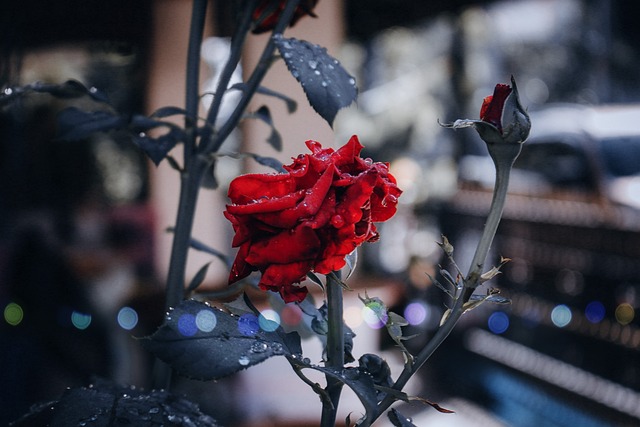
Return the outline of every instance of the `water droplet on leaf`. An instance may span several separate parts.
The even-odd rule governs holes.
[[[250,359],[246,356],[242,356],[238,359],[238,363],[242,366],[246,366],[250,363]]]
[[[284,350],[282,344],[278,343],[272,343],[271,346],[274,353],[275,354],[283,354],[284,352]]]
[[[250,350],[254,353],[263,353],[268,349],[268,345],[264,342],[256,341],[251,346]]]

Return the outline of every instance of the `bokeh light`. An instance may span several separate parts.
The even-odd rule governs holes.
[[[251,313],[247,313],[240,316],[238,320],[238,329],[241,334],[247,336],[252,336],[256,335],[259,331],[260,327],[257,316]]]
[[[258,318],[259,327],[263,330],[267,332],[273,332],[279,327],[280,323],[280,317],[276,310],[268,309],[261,312]]]
[[[299,306],[295,304],[291,303],[284,306],[280,313],[280,317],[283,324],[289,326],[296,326],[301,322],[303,313]]]
[[[601,322],[605,318],[606,310],[603,304],[599,301],[592,301],[586,306],[585,311],[585,316],[589,322],[596,324]]]
[[[363,322],[361,305],[355,306],[352,305],[344,309],[343,317],[346,324],[348,326],[352,329],[355,329],[360,326]]]
[[[117,321],[120,327],[126,330],[131,330],[137,325],[138,321],[138,315],[136,311],[130,307],[122,307],[119,311],[117,315]]]
[[[635,312],[634,307],[627,303],[622,303],[616,307],[615,313],[615,317],[618,322],[622,325],[626,325],[632,322],[635,316]]]
[[[92,315],[73,310],[71,314],[71,322],[73,326],[80,330],[83,330],[89,327],[92,319]]]
[[[507,314],[501,311],[496,311],[490,315],[487,321],[487,325],[489,330],[495,334],[501,334],[505,332],[508,328],[510,324],[509,318]]]
[[[419,325],[423,323],[429,317],[430,313],[430,308],[425,303],[416,301],[411,303],[407,305],[404,311],[404,317],[410,325]]]
[[[22,307],[18,304],[14,302],[11,302],[5,307],[4,312],[4,317],[6,322],[12,326],[16,326],[22,322],[24,314]]]
[[[558,327],[562,328],[566,326],[571,322],[572,318],[572,313],[570,308],[563,304],[553,307],[551,314],[551,320],[554,325]]]
[[[177,325],[179,333],[184,336],[188,337],[193,336],[198,332],[198,328],[196,324],[196,316],[189,314],[182,314],[178,319]]]
[[[362,319],[366,322],[368,326],[374,329],[379,329],[385,326],[388,316],[386,313],[378,312],[375,311],[369,307],[367,306],[362,308]]]
[[[207,309],[203,309],[197,313],[195,318],[195,322],[197,329],[203,332],[207,333],[213,331],[217,324],[217,318],[214,312]]]

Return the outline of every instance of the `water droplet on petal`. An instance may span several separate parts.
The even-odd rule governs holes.
[[[316,70],[315,69],[314,74],[319,75],[322,73],[318,70]]]
[[[306,364],[310,364],[310,359],[305,357],[305,358],[302,359],[302,362]]]
[[[246,366],[250,363],[250,359],[246,356],[242,356],[238,359],[238,363],[242,366]]]
[[[323,80],[321,83],[322,88],[323,87],[327,87],[328,85],[328,83],[327,82]]]
[[[4,89],[4,94],[7,95],[11,95],[13,93],[13,89],[8,87]]]
[[[353,87],[354,86],[356,82],[354,78],[351,78],[347,81],[349,81],[349,85],[350,83]]]
[[[308,64],[310,68],[315,70],[317,68],[318,64],[319,63],[315,60],[310,60],[309,59]]]
[[[334,215],[331,220],[331,224],[336,228],[341,228],[345,225],[345,221],[343,217],[340,215]]]

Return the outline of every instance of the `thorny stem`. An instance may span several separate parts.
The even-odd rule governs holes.
[[[479,282],[485,260],[500,222],[506,200],[510,174],[513,163],[521,151],[522,144],[487,144],[488,148],[496,169],[496,178],[491,206],[483,232],[469,269],[469,273],[464,280],[462,292],[455,300],[449,316],[436,332],[432,338],[414,359],[413,364],[407,364],[392,387],[396,390],[402,390],[408,381],[419,368],[426,362],[452,331],[458,321],[465,311],[464,305],[470,298]],[[378,406],[378,409],[371,422],[378,418],[396,400],[389,394]]]
[[[326,287],[327,293],[328,315],[328,323],[327,344],[326,348],[327,354],[326,367],[336,370],[342,370],[344,366],[344,332],[343,309],[343,292],[342,285],[339,280],[338,271],[334,274],[327,275],[327,282]],[[326,391],[329,396],[330,403],[323,399],[321,427],[334,427],[336,418],[338,405],[343,383],[332,376],[326,375],[327,384]]]

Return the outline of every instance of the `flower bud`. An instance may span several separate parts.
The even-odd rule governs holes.
[[[531,124],[529,116],[525,109],[521,105],[515,80],[512,75],[511,80],[511,86],[504,84],[497,84],[492,95],[485,97],[480,113],[480,120],[460,119],[451,124],[443,124],[443,126],[455,129],[470,127],[474,127],[482,139],[487,143],[503,143],[512,144],[523,143],[529,135]]]

